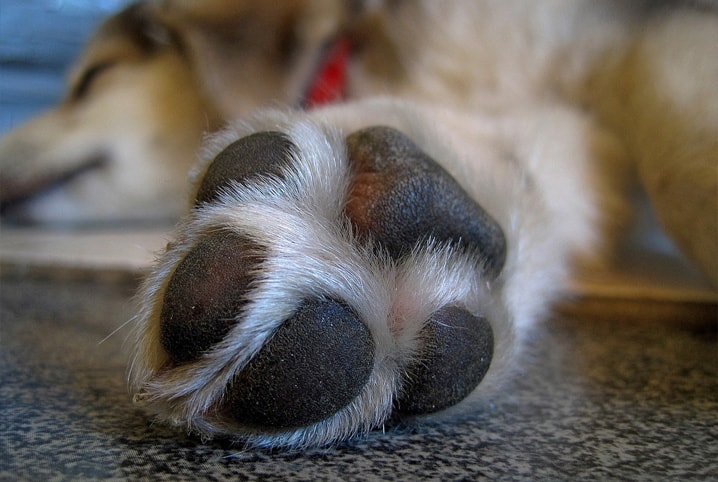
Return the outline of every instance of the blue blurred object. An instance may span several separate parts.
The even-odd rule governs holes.
[[[125,0],[3,0],[0,4],[0,135],[60,100],[63,96],[65,76],[68,68],[80,53],[84,44],[102,19],[116,11],[129,2]]]

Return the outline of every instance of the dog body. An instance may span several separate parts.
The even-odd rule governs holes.
[[[630,194],[640,180],[666,229],[711,279],[718,280],[716,196],[718,187],[718,62],[710,50],[718,43],[718,16],[709,7],[612,1],[452,1],[380,2],[290,1],[279,4],[217,1],[167,2],[132,7],[105,24],[81,61],[67,102],[4,138],[0,146],[1,186],[8,218],[79,221],[173,217],[190,208],[142,290],[131,379],[136,398],[167,421],[207,435],[226,434],[260,445],[300,447],[330,443],[382,424],[394,412],[416,416],[445,409],[497,386],[526,333],[559,294],[574,263],[605,261],[630,221]],[[352,47],[339,91],[345,97],[334,105],[305,109],[333,46],[346,39]],[[203,131],[216,131],[226,120],[231,123],[206,141],[189,190],[180,180],[194,163]],[[276,372],[276,355],[295,361]]]

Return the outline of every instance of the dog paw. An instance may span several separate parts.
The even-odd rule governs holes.
[[[506,336],[505,316],[495,299],[508,247],[501,227],[441,166],[401,131],[387,127],[371,127],[349,133],[303,118],[272,122],[228,131],[214,140],[198,173],[193,207],[143,288],[131,377],[136,399],[166,421],[207,436],[226,435],[254,445],[300,447],[332,443],[379,426],[391,416],[431,414],[462,402],[483,382]]]

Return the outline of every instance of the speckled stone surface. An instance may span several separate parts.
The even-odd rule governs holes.
[[[207,444],[156,424],[132,405],[125,384],[125,357],[121,348],[128,333],[127,327],[104,339],[131,316],[130,286],[119,282],[25,280],[5,277],[0,288],[0,480],[388,480],[668,480],[718,480],[718,341],[715,322],[698,323],[687,318],[658,323],[620,318],[599,321],[556,316],[546,324],[530,343],[518,375],[500,393],[477,405],[472,413],[450,421],[427,420],[422,424],[378,431],[332,449],[295,454],[246,451],[219,442]]]

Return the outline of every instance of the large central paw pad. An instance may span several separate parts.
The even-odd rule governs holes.
[[[430,413],[452,406],[472,393],[489,371],[496,341],[488,313],[482,309],[486,286],[500,275],[506,256],[506,243],[501,228],[438,163],[401,132],[383,126],[352,133],[345,140],[326,139],[325,152],[291,132],[268,131],[247,135],[221,149],[206,166],[198,184],[193,212],[145,288],[146,305],[133,374],[138,396],[166,419],[209,435],[223,433],[266,445],[302,445],[327,443],[379,425],[395,411],[411,415]]]

